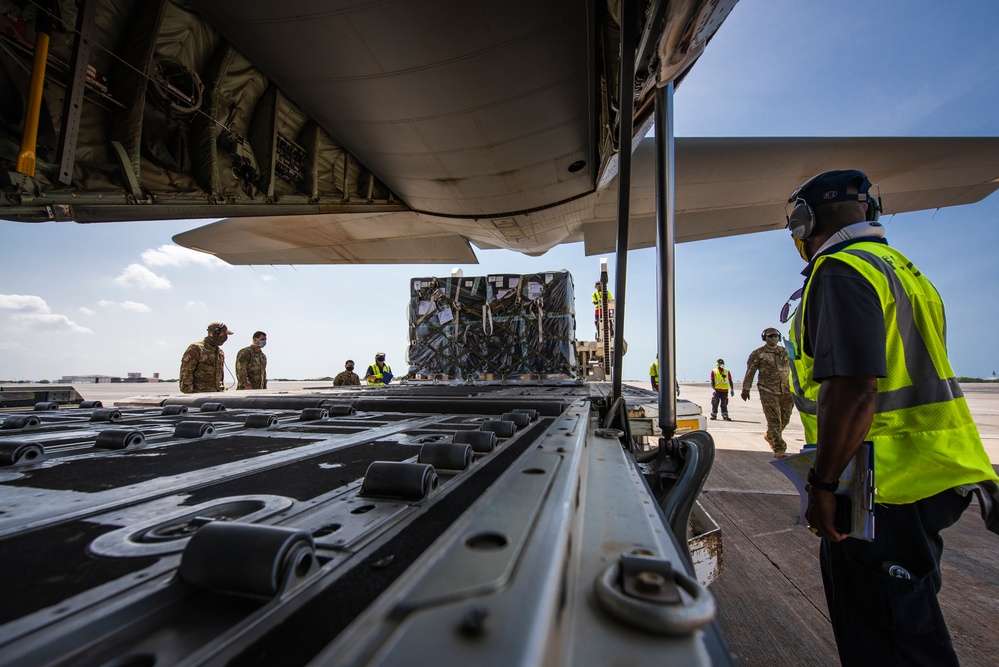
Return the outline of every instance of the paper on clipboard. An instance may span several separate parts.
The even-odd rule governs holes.
[[[866,541],[872,541],[874,537],[874,502],[875,480],[873,443],[865,440],[841,476],[836,494],[848,496],[851,501],[851,513],[852,529],[848,536]],[[816,452],[812,447],[802,453],[771,461],[771,464],[787,477],[794,485],[800,496],[801,504],[798,522],[806,526],[807,493],[805,489],[807,482],[807,475],[809,468],[814,467]]]

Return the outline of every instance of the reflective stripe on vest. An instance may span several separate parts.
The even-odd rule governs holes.
[[[715,375],[714,388],[717,390],[727,390],[730,388],[729,381],[729,373],[727,369],[723,369],[716,367],[713,371]]]
[[[904,255],[884,244],[860,241],[840,251],[816,260],[813,275],[829,257],[846,263],[871,283],[879,298],[885,315],[887,378],[879,378],[874,419],[867,439],[874,440],[878,503],[910,503],[958,485],[996,478],[946,355],[944,307],[936,289]],[[804,353],[803,336],[809,289],[807,285],[792,324],[792,391],[805,431],[806,444],[817,443],[817,403],[819,383],[813,380],[814,359]]]

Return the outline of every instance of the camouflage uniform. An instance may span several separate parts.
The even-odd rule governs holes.
[[[752,351],[747,361],[747,369],[743,384],[743,396],[747,398],[755,373],[759,371],[757,387],[767,424],[767,432],[765,438],[775,455],[786,453],[787,445],[782,436],[782,432],[789,422],[793,406],[793,398],[790,391],[789,379],[790,363],[787,351],[783,346],[770,347],[765,345]]]
[[[183,356],[180,371],[180,390],[184,393],[193,393],[223,391],[224,351],[207,336],[204,340],[193,343],[188,347]]]
[[[236,365],[237,389],[244,389],[248,386],[252,389],[267,389],[266,368],[267,358],[258,345],[251,345],[241,349],[237,354]]]
[[[358,375],[352,371],[345,370],[337,375],[334,379],[333,384],[335,386],[360,386],[360,380]]]

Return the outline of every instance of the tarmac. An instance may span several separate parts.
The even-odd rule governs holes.
[[[751,391],[750,401],[741,401],[741,383],[736,382],[735,395],[729,399],[729,412],[732,422],[725,422],[720,418],[716,421],[708,421],[708,430],[715,440],[716,450],[733,450],[771,452],[764,438],[766,423],[755,387]],[[999,382],[961,384],[962,388],[986,450],[993,464],[999,464]],[[701,406],[705,416],[709,416],[711,391],[709,383],[681,383],[680,397],[691,401]],[[789,454],[798,451],[804,443],[804,433],[796,410],[784,434]]]
[[[710,589],[717,600],[720,628],[742,667],[798,666],[807,667],[839,665],[823,591],[818,560],[819,540],[797,521],[801,502],[790,482],[768,464],[775,459],[764,438],[766,424],[755,388],[749,401],[740,400],[741,386],[729,403],[730,421],[707,421],[716,446],[716,459],[699,501],[722,529],[722,571]],[[942,589],[939,598],[957,654],[963,667],[995,666],[995,648],[999,643],[999,558],[999,535],[987,532],[974,499],[958,523],[943,532]],[[999,462],[999,383],[961,384],[993,467]],[[702,405],[706,414],[710,414],[710,386],[706,383],[681,384],[681,397]],[[797,412],[784,432],[789,454],[798,451],[805,441]]]

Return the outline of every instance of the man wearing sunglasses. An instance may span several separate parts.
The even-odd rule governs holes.
[[[790,363],[786,349],[780,345],[781,335],[776,328],[767,328],[762,332],[761,337],[765,344],[751,352],[747,361],[746,375],[742,383],[741,399],[748,401],[750,397],[750,390],[755,374],[759,372],[757,388],[767,424],[767,432],[765,437],[776,458],[785,458],[787,445],[782,436],[782,432],[789,422],[793,406],[789,383]]]
[[[182,358],[179,380],[181,393],[217,392],[226,390],[223,382],[224,354],[221,347],[232,333],[223,322],[213,322],[207,326],[207,335],[203,340],[192,343],[186,350]]]
[[[871,183],[862,171],[826,171],[805,182],[789,197],[788,225],[798,252],[807,263],[802,298],[792,319],[788,348],[791,359],[792,389],[808,443],[816,445],[815,466],[809,472],[807,519],[813,532],[821,538],[820,557],[822,577],[842,665],[958,665],[936,595],[940,588],[941,531],[957,521],[969,503],[971,490],[996,496],[996,477],[946,355],[944,305],[934,285],[905,255],[888,245],[878,218],[882,203],[870,194]],[[872,542],[849,539],[834,524],[838,481],[864,440],[873,442],[875,481],[875,536]]]

